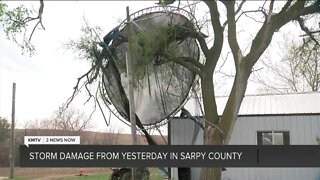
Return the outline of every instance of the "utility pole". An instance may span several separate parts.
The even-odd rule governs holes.
[[[8,178],[13,179],[14,177],[14,159],[15,161],[14,154],[14,135],[15,119],[15,97],[16,87],[16,83],[13,83],[12,100],[12,115],[11,132],[11,145],[9,158],[10,160],[10,177]]]
[[[128,39],[128,51],[126,54],[127,77],[128,78],[129,98],[129,108],[130,114],[131,130],[133,145],[137,145],[137,141],[136,124],[135,112],[134,99],[134,93],[133,89],[134,85],[134,80],[132,70],[132,62],[133,58],[132,53],[132,45],[131,22],[129,11],[129,7],[127,5],[126,10],[127,15]],[[137,176],[137,169],[133,167],[132,170],[132,180],[135,180]]]

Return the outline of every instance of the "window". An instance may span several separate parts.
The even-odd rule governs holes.
[[[260,131],[258,132],[257,133],[257,139],[258,145],[289,145],[290,143],[290,139],[289,132],[287,131]]]

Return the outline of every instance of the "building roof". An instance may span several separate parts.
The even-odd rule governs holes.
[[[254,116],[255,115],[281,115],[292,114],[290,115],[297,114],[320,114],[320,92],[310,92],[306,93],[282,94],[276,94],[254,95],[249,95],[245,96],[242,103],[239,112],[239,116],[244,115],[242,116],[250,115]],[[198,116],[202,116],[199,103],[196,99],[191,99],[186,103],[185,108],[189,110],[191,114]],[[224,109],[227,101],[228,97],[216,97],[218,112],[219,115],[222,115]]]

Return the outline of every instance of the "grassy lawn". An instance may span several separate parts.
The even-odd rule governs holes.
[[[79,176],[69,177],[64,180],[81,180],[79,179],[88,180],[108,180],[110,176],[110,173],[99,173],[97,174],[93,174],[86,176]],[[159,171],[161,170],[155,169],[149,169],[150,171],[150,180],[163,180],[163,176],[161,172]]]
[[[110,174],[111,173],[97,173],[99,174],[94,174],[86,176],[76,176],[69,178],[65,179],[68,180],[109,180]],[[164,178],[160,170],[152,168],[153,169],[149,169],[150,171],[150,180],[163,180]]]
[[[66,180],[109,180],[110,173],[99,173],[97,174],[93,174],[86,176],[73,176],[75,177],[66,178]]]
[[[52,168],[54,170],[48,169],[50,168],[44,169],[45,168],[36,169],[32,169],[30,168],[26,170],[30,173],[20,174],[16,174],[14,180],[109,180],[110,175],[111,173],[110,171],[98,172],[92,172],[96,169],[89,170],[88,168],[87,172],[89,173],[84,172],[84,175],[88,175],[86,176],[77,176],[78,172],[74,170],[70,169],[61,168],[57,170]],[[151,175],[150,176],[150,180],[163,180],[164,178],[160,170],[156,168],[152,168],[150,169],[149,170]],[[17,172],[22,171],[27,171],[23,168],[22,168]]]

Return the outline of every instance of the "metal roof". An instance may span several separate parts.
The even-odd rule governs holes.
[[[276,94],[254,95],[249,95],[245,96],[242,103],[239,111],[239,115],[275,115],[298,114],[320,114],[320,92],[309,92],[307,93],[281,94]],[[201,109],[199,103],[196,99],[191,99],[186,103],[185,108],[190,111],[190,113],[196,116],[201,116]],[[218,114],[222,115],[224,109],[227,101],[228,97],[216,97],[216,99],[218,110]]]

